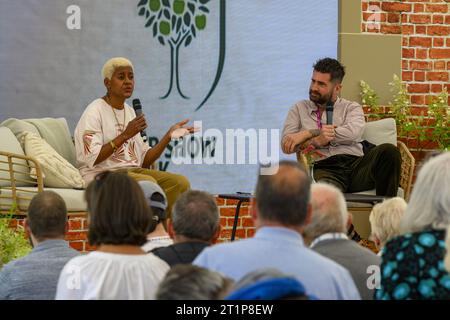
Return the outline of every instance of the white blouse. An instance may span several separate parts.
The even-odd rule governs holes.
[[[72,259],[66,264],[61,272],[58,283],[56,295],[56,300],[147,300],[154,299],[159,284],[165,276],[170,267],[167,263],[152,254],[132,255],[109,253],[95,251],[85,255],[76,257]]]
[[[136,117],[135,111],[126,103],[123,110],[114,109],[102,99],[97,99],[88,105],[81,117],[76,127],[74,136],[75,142],[77,165],[84,180],[87,186],[97,173],[107,170],[134,167],[141,167],[147,152],[150,148],[143,140],[139,133],[127,141],[114,152],[109,158],[98,164],[93,165],[97,158],[103,145],[107,144],[124,131],[128,123]]]

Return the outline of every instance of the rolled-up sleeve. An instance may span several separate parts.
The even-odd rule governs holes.
[[[361,141],[363,131],[365,124],[364,114],[362,108],[358,103],[352,103],[347,109],[346,115],[344,115],[344,123],[336,128],[336,136],[333,142],[342,145],[350,145]]]
[[[282,135],[282,141],[286,135],[299,132],[302,128],[300,115],[299,113],[298,106],[294,105],[289,111],[284,124]]]

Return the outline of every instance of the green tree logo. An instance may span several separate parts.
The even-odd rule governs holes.
[[[157,39],[162,46],[169,45],[171,52],[170,81],[169,88],[166,94],[161,97],[161,99],[167,98],[171,93],[174,83],[174,77],[176,87],[179,94],[185,99],[189,99],[182,91],[180,86],[179,71],[179,52],[182,45],[186,47],[190,45],[193,39],[196,38],[198,33],[206,28],[207,22],[207,16],[210,12],[207,5],[210,0],[141,0],[138,4],[139,16],[145,17],[146,21],[145,27],[152,30],[153,37]]]

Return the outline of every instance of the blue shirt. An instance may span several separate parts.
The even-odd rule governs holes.
[[[237,281],[250,272],[265,268],[275,268],[287,274],[295,276],[305,287],[307,294],[311,294],[320,299],[360,299],[359,293],[350,274],[345,268],[304,246],[303,240],[300,234],[290,229],[279,227],[263,227],[257,231],[253,238],[230,243],[220,244],[204,249],[200,255],[194,260],[193,264],[220,272]]]
[[[69,247],[69,244],[63,240],[47,240],[38,244],[27,256],[13,261],[4,266],[0,272],[0,300],[52,300],[55,298],[56,288],[60,273],[65,264],[72,258],[79,255],[79,252]]]

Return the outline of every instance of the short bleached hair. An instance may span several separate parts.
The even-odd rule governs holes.
[[[104,65],[102,69],[102,73],[103,79],[106,79],[111,80],[112,76],[117,68],[122,67],[131,67],[134,72],[134,69],[133,65],[130,60],[127,59],[122,57],[116,57],[107,61]]]
[[[407,208],[407,204],[403,198],[397,197],[385,200],[381,203],[376,204],[373,208],[371,212],[369,217],[371,228],[372,236],[376,237],[380,242],[380,246],[382,247],[391,239],[396,236],[400,234],[400,222]]]
[[[311,222],[304,227],[304,236],[311,241],[320,236],[326,233],[346,233],[347,229],[348,215],[347,207],[343,193],[339,189],[332,185],[323,183],[315,183],[311,185],[311,199],[312,215]]]

